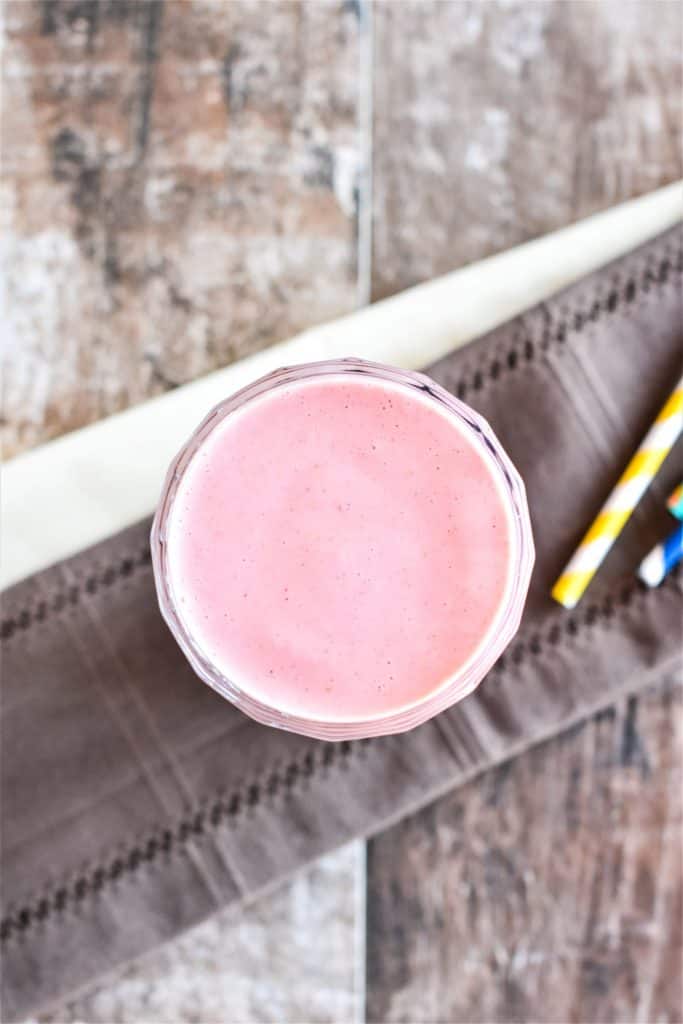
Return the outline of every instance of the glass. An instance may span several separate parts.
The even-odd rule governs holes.
[[[521,618],[534,561],[534,546],[523,482],[487,422],[468,406],[423,374],[355,359],[344,359],[312,363],[276,370],[227,398],[208,414],[173,461],[168,471],[151,531],[151,549],[155,580],[161,612],[176,640],[199,677],[242,711],[263,724],[326,740],[350,739],[396,733],[413,728],[465,697],[474,690],[515,635]],[[214,427],[233,412],[265,392],[307,379],[359,374],[421,392],[454,417],[464,428],[501,485],[501,491],[507,501],[511,525],[511,583],[496,619],[473,656],[446,682],[409,706],[378,716],[352,722],[317,720],[288,713],[255,698],[224,675],[206,658],[179,616],[169,580],[166,530],[180,480],[194,454]]]

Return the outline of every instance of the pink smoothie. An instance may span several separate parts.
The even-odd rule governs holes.
[[[473,655],[494,627],[510,585],[513,530],[507,501],[488,461],[455,417],[422,392],[380,380],[341,374],[287,384],[251,400],[219,422],[199,447],[180,480],[166,532],[169,584],[178,615],[204,656],[228,679],[257,699],[284,712],[332,722],[379,717],[415,704],[445,685]]]

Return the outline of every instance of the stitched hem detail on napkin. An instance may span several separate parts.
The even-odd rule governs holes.
[[[172,827],[155,831],[113,857],[85,872],[68,884],[62,884],[52,892],[10,911],[0,922],[0,941],[5,945],[11,938],[25,935],[32,927],[69,908],[79,906],[125,875],[132,875],[143,865],[157,862],[161,856],[168,857],[183,849],[189,841],[197,839],[255,808],[263,799],[289,793],[299,784],[320,771],[345,762],[351,755],[372,743],[372,738],[326,744],[315,752],[309,751],[299,761],[292,761],[281,770],[273,769],[264,771],[249,784],[241,786],[229,795],[215,793],[198,801],[196,808]],[[557,648],[570,643],[579,634],[602,620],[608,620],[627,610],[638,595],[647,600],[658,591],[646,588],[639,580],[624,581],[618,592],[605,594],[599,602],[593,602],[570,614],[558,609],[558,620],[543,632],[536,631],[515,641],[492,668],[491,675],[500,679],[510,665],[517,669],[524,661],[540,657],[548,646]],[[662,587],[675,587],[681,578],[680,566],[663,582]],[[139,561],[124,559],[121,564],[146,564]],[[108,585],[117,578],[107,574]]]

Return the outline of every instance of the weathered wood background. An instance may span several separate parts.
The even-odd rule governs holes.
[[[681,713],[680,692],[665,687],[488,775],[368,844],[367,1020],[404,1022],[590,1024],[683,1020],[681,965],[681,735],[671,720]],[[372,295],[377,298],[681,177],[683,7],[677,3],[588,2],[514,3],[389,3],[376,8],[374,49],[373,228]]]
[[[46,0],[42,4],[19,0],[4,5],[7,46],[4,62],[3,123],[10,357],[6,371],[5,438],[8,455],[111,413],[284,338],[303,327],[348,311],[355,304],[358,153],[359,21],[353,4],[200,2],[144,0]]]
[[[8,456],[188,380],[314,323],[347,311],[366,296],[380,297],[680,177],[683,91],[680,59],[683,10],[678,0],[515,2],[316,0],[8,0],[3,5],[2,246],[7,287],[3,335],[3,442]],[[369,844],[367,1018],[372,1021],[680,1021],[680,774],[679,693],[668,685],[515,761]],[[277,1002],[277,1020],[313,1019],[299,989]],[[164,1002],[162,1019],[193,1019]],[[315,1020],[335,1018],[316,1001]],[[245,1000],[261,1020],[265,1003]],[[292,910],[290,928],[307,927]],[[128,1019],[145,1017],[143,1001]],[[349,899],[346,874],[338,898]]]
[[[378,297],[518,243],[680,177],[683,94],[680,57],[683,10],[679,2],[568,0],[544,2],[400,2],[378,4],[375,11],[374,80],[375,113],[373,146],[374,214],[373,294]]]
[[[635,698],[488,773],[371,843],[369,854],[368,971],[368,1021],[448,1021],[478,1024],[525,1022],[675,1022],[680,1020],[682,778],[681,767],[681,689],[674,682],[659,685],[639,701]]]

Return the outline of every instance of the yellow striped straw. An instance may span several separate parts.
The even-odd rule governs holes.
[[[568,609],[575,607],[617,537],[683,429],[683,376],[662,409],[604,505],[551,591],[553,598]]]

